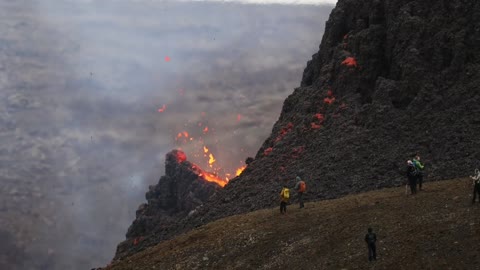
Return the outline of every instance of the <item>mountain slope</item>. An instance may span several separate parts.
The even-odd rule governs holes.
[[[263,210],[221,219],[164,242],[106,268],[114,270],[141,269],[315,269],[365,269],[369,266],[366,247],[363,238],[369,226],[373,227],[378,237],[378,260],[370,265],[375,269],[476,269],[480,263],[478,242],[480,238],[479,216],[480,212],[480,204],[471,205],[471,180],[463,179],[437,182],[426,184],[425,191],[413,196],[406,196],[403,187],[379,190],[358,195],[351,195],[339,199],[310,203],[303,209],[298,209],[296,204],[289,206],[287,216],[281,216],[277,208]]]
[[[406,160],[416,153],[421,155],[426,166],[427,181],[449,179],[466,176],[467,172],[480,165],[480,53],[480,2],[457,0],[448,1],[428,0],[340,0],[330,15],[319,50],[306,65],[301,84],[285,101],[278,121],[274,124],[271,136],[267,138],[255,157],[242,174],[216,193],[190,215],[170,226],[162,226],[154,232],[147,232],[143,243],[134,249],[130,238],[118,250],[115,260],[121,259],[135,252],[217,219],[228,216],[265,208],[275,205],[279,190],[286,180],[291,187],[296,174],[301,174],[308,186],[307,201],[337,198],[349,194],[402,185]]]

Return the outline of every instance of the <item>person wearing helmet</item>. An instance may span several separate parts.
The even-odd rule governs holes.
[[[301,176],[297,176],[296,179],[297,182],[296,183],[295,188],[294,188],[297,192],[299,203],[299,208],[304,208],[303,195],[303,194],[306,190],[306,185],[304,181],[299,177]]]

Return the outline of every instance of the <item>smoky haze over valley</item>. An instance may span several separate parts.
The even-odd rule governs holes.
[[[173,148],[182,147],[191,161],[208,168],[204,156],[194,157],[203,149],[193,141],[175,140],[177,133],[187,131],[194,139],[202,136],[204,143],[215,156],[217,164],[227,172],[234,172],[248,156],[253,156],[268,135],[280,112],[283,101],[300,83],[303,70],[320,43],[327,18],[333,6],[287,5],[253,5],[195,2],[110,1],[15,1],[0,2],[0,237],[0,269],[14,266],[18,269],[84,269],[107,264],[114,255],[116,245],[122,240],[149,185],[155,184],[163,173],[164,155]],[[209,127],[207,134],[202,134],[205,126]],[[157,111],[166,104],[164,112]]]

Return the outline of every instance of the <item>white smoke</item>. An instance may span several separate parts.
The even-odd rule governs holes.
[[[336,4],[338,0],[193,0],[191,1],[200,2],[219,2],[230,3],[228,2],[247,4],[272,4],[293,5],[317,5]],[[186,2],[192,0],[180,0]]]
[[[291,5],[335,5],[338,0],[172,0],[168,1],[164,0],[110,0],[110,2],[126,2],[149,3],[158,3],[181,2],[211,2],[230,3],[253,4],[259,4],[266,5],[270,4]],[[68,0],[74,2],[86,2],[84,3],[100,2],[100,0]]]

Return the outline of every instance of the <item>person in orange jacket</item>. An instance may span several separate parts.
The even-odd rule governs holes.
[[[296,189],[299,200],[299,208],[304,208],[303,195],[306,190],[306,185],[304,181],[298,176],[297,175],[296,180],[297,182],[295,186],[295,191]]]

